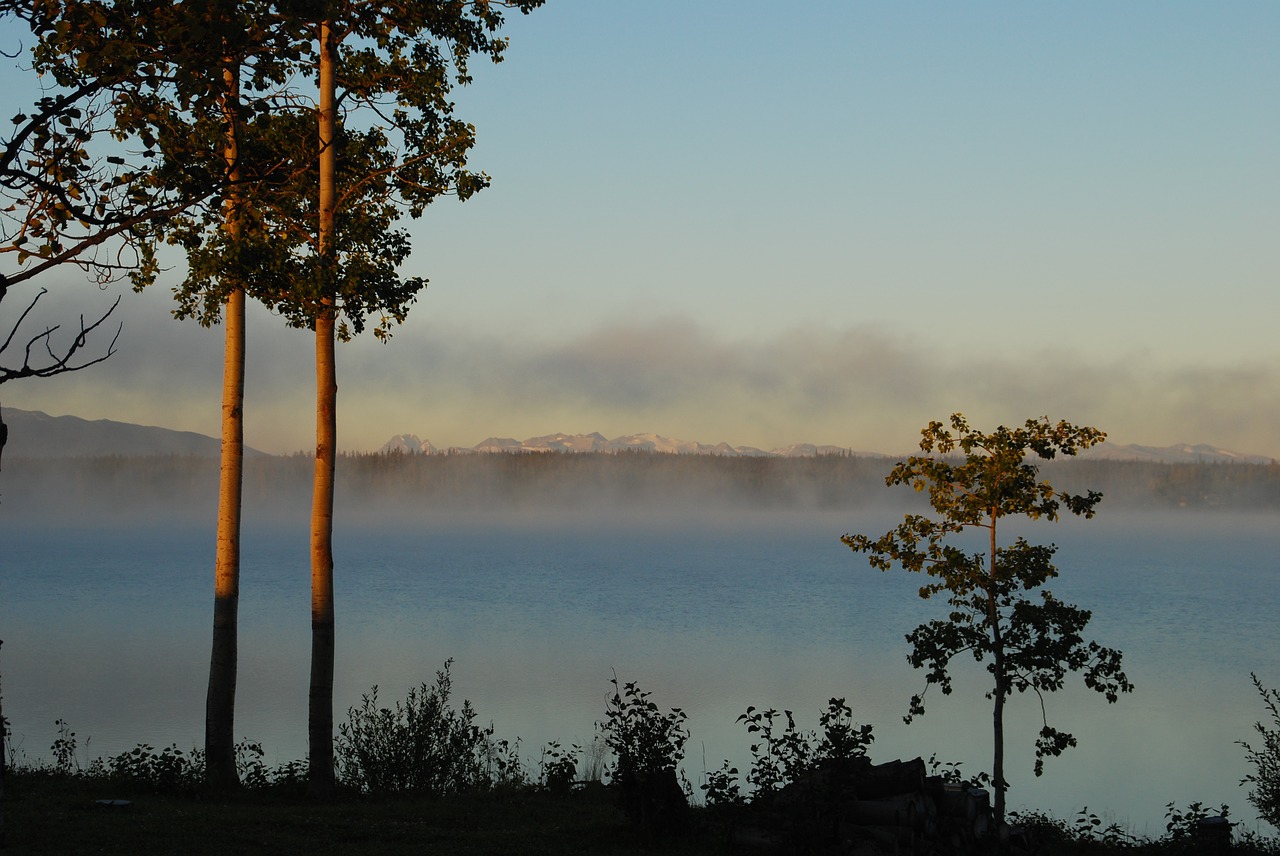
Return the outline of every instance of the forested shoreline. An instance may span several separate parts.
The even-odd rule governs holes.
[[[504,453],[429,455],[394,453],[345,453],[338,458],[338,502],[358,511],[433,509],[453,510],[642,508],[717,507],[728,509],[836,510],[869,506],[908,505],[920,501],[909,488],[885,488],[884,479],[895,459],[869,456],[831,455],[797,458],[684,455],[627,450],[620,453]],[[213,457],[159,456],[6,459],[0,499],[9,514],[39,516],[94,513],[130,514],[158,507],[197,516],[213,512],[219,466]],[[1067,491],[1099,490],[1104,496],[1103,511],[1162,509],[1250,511],[1280,508],[1280,464],[1163,463],[1069,459],[1044,462],[1041,476]],[[309,454],[258,456],[245,462],[245,502],[261,516],[306,511],[313,464]]]

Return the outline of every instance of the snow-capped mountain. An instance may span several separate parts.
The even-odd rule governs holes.
[[[434,454],[438,451],[429,441],[422,441],[417,435],[409,434],[402,434],[394,436],[380,448],[378,452],[387,453]]]
[[[587,434],[571,434],[558,433],[529,438],[522,441],[513,438],[489,437],[472,447],[454,447],[444,451],[451,453],[474,453],[607,452],[639,451],[691,455],[716,455],[730,457],[809,457],[832,454],[876,455],[876,453],[855,453],[846,448],[830,445],[797,444],[769,451],[750,446],[736,446],[723,442],[714,445],[665,437],[654,433],[631,434],[609,439],[597,432]],[[391,438],[379,451],[432,454],[438,451],[429,441],[420,440],[416,434],[400,434]]]
[[[655,433],[630,434],[608,439],[596,431],[589,434],[570,434],[558,433],[529,438],[523,441],[508,437],[489,437],[472,447],[454,447],[438,451],[431,443],[411,434],[395,435],[379,451],[432,454],[439,453],[484,453],[609,452],[638,451],[684,455],[715,455],[729,457],[781,457],[794,458],[840,455],[876,457],[894,457],[880,453],[860,451],[838,446],[802,443],[769,450],[748,446],[734,446],[726,442],[713,444],[669,438]],[[1237,463],[1268,464],[1273,459],[1263,456],[1241,454],[1206,444],[1177,444],[1165,447],[1106,443],[1080,453],[1081,458],[1099,460],[1126,460],[1165,463]]]
[[[190,455],[216,457],[220,450],[220,439],[191,432],[103,420],[87,420],[73,416],[57,416],[5,407],[1,415],[10,428],[4,457],[52,458],[109,455],[137,456],[154,455]],[[680,440],[652,433],[624,435],[610,440],[595,432],[588,434],[552,434],[520,440],[493,436],[472,447],[441,449],[413,434],[399,434],[389,439],[379,451],[412,454],[503,452],[614,452],[631,450],[690,455],[716,455],[728,457],[808,457],[831,455],[902,458],[907,455],[893,456],[830,445],[799,444],[768,450],[722,442],[714,444]],[[1271,464],[1274,458],[1240,453],[1207,444],[1177,444],[1162,447],[1106,443],[1082,452],[1081,459],[1171,463],[1222,463]],[[246,447],[246,454],[252,456],[265,454]]]

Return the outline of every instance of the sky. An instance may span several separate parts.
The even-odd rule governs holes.
[[[414,433],[440,447],[559,433],[639,434],[771,448],[804,441],[895,454],[912,451],[924,424],[959,411],[984,430],[1042,415],[1103,428],[1115,443],[1209,443],[1239,452],[1280,456],[1280,51],[1280,3],[1266,2],[866,2],[819,0],[799,5],[751,0],[550,0],[542,10],[508,21],[509,55],[457,94],[458,113],[478,128],[471,164],[492,176],[493,185],[466,203],[444,198],[407,226],[415,245],[405,271],[431,283],[389,345],[367,340],[339,346],[339,443],[344,450],[374,450],[394,434]],[[104,309],[121,293],[119,352],[108,361],[75,374],[4,385],[0,406],[219,433],[222,333],[168,317],[182,259],[172,255],[159,283],[143,295],[94,288],[67,270],[46,277],[42,321],[66,324]],[[258,308],[250,317],[245,440],[263,451],[292,452],[314,447],[313,339]],[[25,74],[6,59],[0,108],[18,111]],[[12,294],[0,324],[6,334],[24,295]],[[9,52],[18,37],[7,24],[0,36]]]

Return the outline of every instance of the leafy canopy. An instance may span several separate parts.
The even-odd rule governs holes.
[[[273,6],[284,21],[320,23],[331,39],[337,112],[336,151],[337,171],[331,235],[315,228],[321,217],[319,155],[314,128],[320,94],[291,93],[291,102],[271,116],[255,118],[248,146],[262,146],[271,156],[248,155],[260,164],[288,163],[283,191],[264,198],[255,212],[260,224],[243,241],[244,263],[234,267],[250,294],[268,305],[292,326],[310,328],[330,311],[338,316],[337,336],[342,340],[362,332],[370,318],[375,336],[384,340],[402,320],[428,280],[399,272],[410,253],[409,235],[394,226],[404,213],[415,219],[439,196],[452,195],[464,201],[488,185],[488,176],[468,169],[467,157],[475,142],[475,127],[456,116],[452,88],[470,83],[469,61],[476,58],[502,60],[508,41],[498,35],[507,9],[527,14],[544,0],[512,0],[508,2],[416,3],[393,0],[278,0]],[[208,269],[179,296],[185,311],[195,311],[197,299],[217,299],[219,268]],[[309,53],[295,60],[294,80],[316,74],[318,57]],[[226,263],[220,248],[210,256]]]

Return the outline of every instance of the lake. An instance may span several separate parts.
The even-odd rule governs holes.
[[[925,684],[906,661],[905,633],[941,613],[942,603],[920,601],[911,574],[873,571],[837,539],[848,530],[878,535],[901,517],[887,511],[613,511],[606,509],[362,515],[341,517],[335,543],[338,629],[336,721],[376,683],[383,703],[401,697],[451,658],[456,700],[466,697],[503,738],[521,737],[524,756],[534,764],[545,741],[588,743],[604,713],[611,675],[640,684],[662,708],[681,707],[689,714],[686,771],[695,783],[727,757],[743,770],[749,763],[747,733],[734,719],[749,705],[793,709],[801,726],[813,729],[830,696],[847,697],[858,721],[874,724],[873,761],[936,755],[972,774],[989,767],[990,732],[985,673],[973,663],[960,668],[953,696],[929,693],[927,714],[908,727],[902,721],[908,698]],[[1274,515],[1102,513],[1096,520],[1026,526],[1030,540],[1058,543],[1056,595],[1094,611],[1089,637],[1121,650],[1136,691],[1113,706],[1076,683],[1048,699],[1050,722],[1077,735],[1080,745],[1031,775],[1039,712],[1034,697],[1015,697],[1006,715],[1010,808],[1032,807],[1068,818],[1084,806],[1139,833],[1161,835],[1166,802],[1227,804],[1251,828],[1257,819],[1238,781],[1250,770],[1238,745],[1265,712],[1248,676],[1255,671],[1269,687],[1280,684],[1274,617],[1280,613],[1280,530]],[[201,746],[212,598],[212,525],[154,518],[107,527],[76,514],[49,524],[0,514],[0,673],[15,746],[28,757],[48,757],[57,718],[66,719],[81,740],[80,760],[125,751],[136,744]],[[247,524],[243,547],[237,735],[263,742],[271,764],[304,756],[310,631],[306,524]]]

